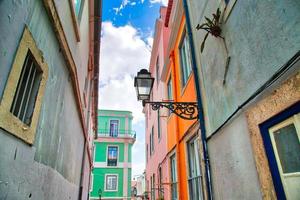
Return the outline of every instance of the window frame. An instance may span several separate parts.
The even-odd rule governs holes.
[[[187,84],[193,72],[192,67],[191,48],[189,42],[189,37],[186,31],[187,30],[184,30],[181,36],[181,40],[178,47],[179,56],[180,64],[179,66],[180,70],[180,76],[181,84],[180,82],[181,90],[183,91]],[[182,52],[184,52],[186,63],[183,61],[183,57]],[[185,45],[185,50],[183,50],[183,45]],[[188,64],[189,62],[190,66],[186,66],[185,64]],[[188,50],[187,48],[188,46]]]
[[[263,141],[264,147],[268,161],[273,183],[277,198],[280,199],[286,199],[286,196],[284,190],[283,185],[277,163],[274,153],[273,149],[269,132],[269,128],[270,128],[275,125],[280,123],[294,115],[299,113],[300,111],[300,102],[296,103],[285,110],[268,119],[260,124],[259,123],[259,128]]]
[[[119,146],[115,145],[107,145],[106,156],[106,166],[109,167],[117,167],[119,164]],[[117,162],[115,166],[109,165],[108,166],[109,154],[109,149],[110,147],[115,148],[117,148]]]
[[[201,169],[201,164],[200,145],[200,139],[198,135],[196,134],[187,140],[186,145],[186,152],[187,164],[188,184],[188,192],[189,198],[194,199],[204,199],[204,192],[203,183],[202,181],[203,177]],[[197,179],[199,179],[199,183],[198,187],[195,188],[198,189],[199,195],[200,196],[194,196],[194,194],[190,187],[191,181],[195,181],[195,179],[197,183]],[[191,157],[193,154],[194,158],[193,162],[192,164],[192,159]],[[191,170],[194,169],[194,171]]]
[[[105,174],[104,183],[104,191],[107,192],[117,192],[118,190],[118,182],[119,178],[118,180],[118,174]],[[111,190],[107,189],[107,183],[106,185],[107,181],[107,176],[116,176],[116,190]]]
[[[158,109],[157,112],[157,132],[158,140],[160,143],[161,137],[161,128],[160,113],[160,109]]]
[[[109,134],[108,132],[109,136],[110,137],[119,137],[120,129],[120,120],[118,119],[109,119]],[[117,136],[111,136],[110,132],[111,134],[111,121],[118,121],[117,134]]]
[[[30,145],[34,143],[35,136],[44,95],[48,76],[48,67],[42,54],[42,50],[39,50],[28,27],[25,26],[22,37],[17,48],[16,53],[7,82],[6,83],[0,105],[0,127],[22,140],[26,143]],[[28,51],[31,53],[33,58],[41,71],[41,79],[36,97],[32,114],[30,126],[24,123],[12,113],[10,111],[23,67]]]
[[[72,20],[75,34],[77,42],[80,42],[80,34],[79,27],[82,17],[82,15],[85,3],[85,0],[81,0],[80,5],[80,7],[79,12],[77,17],[76,12],[76,10],[74,2],[74,0],[69,0],[69,2],[71,13]]]
[[[170,196],[172,200],[173,200],[172,184],[175,184],[176,186],[176,195],[175,199],[178,200],[178,179],[177,166],[176,153],[172,153],[169,158],[170,160],[169,159],[170,163],[170,183],[171,191],[170,189],[171,194]],[[172,158],[174,161],[174,162],[175,177],[174,178],[176,179],[174,183],[173,179],[173,174],[172,165],[173,167],[172,162]]]
[[[159,83],[159,79],[160,81],[159,76],[160,65],[159,62],[159,55],[157,56],[156,65],[156,83],[158,88]]]

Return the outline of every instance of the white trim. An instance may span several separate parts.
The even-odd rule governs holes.
[[[101,199],[106,200],[110,200],[117,199],[115,200],[119,199],[122,200],[127,199],[131,199],[131,197],[101,197]],[[99,200],[99,197],[89,197],[89,199],[94,199]]]
[[[132,168],[131,163],[122,162],[118,162],[118,165],[116,166],[107,166],[107,162],[95,162],[94,164],[94,168],[122,168],[126,167],[128,168]]]
[[[107,192],[117,192],[118,190],[118,174],[105,174],[104,185],[104,191]],[[107,190],[106,187],[106,180],[107,176],[116,176],[117,177],[116,184],[116,190]]]
[[[106,152],[106,167],[115,167],[119,165],[119,146],[117,145],[107,145]],[[118,153],[117,158],[117,165],[115,166],[108,166],[108,151],[109,147],[117,147],[117,155]]]
[[[93,191],[93,187],[94,175],[95,174],[91,173],[90,186],[90,190],[88,191],[92,192]]]
[[[126,167],[124,167],[123,180],[123,195],[126,196],[128,195],[128,168]],[[124,146],[124,162],[127,163],[128,163],[128,143],[125,143]]]

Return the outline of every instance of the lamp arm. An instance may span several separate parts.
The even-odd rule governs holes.
[[[147,101],[143,101],[143,105],[148,104],[150,104],[152,108],[152,110],[157,110],[164,107],[170,110],[170,111],[178,116],[183,119],[189,120],[193,120],[198,118],[198,104],[195,102],[157,102]]]

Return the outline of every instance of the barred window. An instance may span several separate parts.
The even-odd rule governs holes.
[[[33,112],[35,105],[36,99],[38,92],[39,87],[42,77],[42,72],[38,65],[34,59],[30,51],[28,51],[22,70],[18,83],[16,91],[10,111],[15,116],[21,120],[24,124],[30,125]]]

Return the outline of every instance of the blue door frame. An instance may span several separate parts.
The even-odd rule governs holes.
[[[300,101],[298,101],[298,102],[276,115],[259,125],[259,126],[263,140],[264,145],[266,154],[268,159],[270,169],[276,193],[278,199],[283,200],[287,199],[286,198],[286,197],[283,186],[281,180],[280,175],[272,145],[271,140],[268,129],[277,124],[300,112]]]

